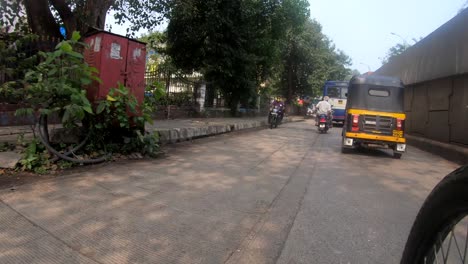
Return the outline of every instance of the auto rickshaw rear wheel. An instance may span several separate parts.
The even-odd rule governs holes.
[[[396,159],[401,159],[402,153],[397,152],[393,152],[393,157]]]

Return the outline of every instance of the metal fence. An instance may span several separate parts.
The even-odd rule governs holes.
[[[220,91],[211,83],[207,83],[206,89],[205,100],[205,104],[204,106],[208,108],[225,108],[226,106],[226,102],[224,97]]]
[[[168,71],[160,70],[156,71],[150,71],[145,73],[145,82],[148,87],[156,82],[158,82],[164,85],[166,94],[166,100],[168,100],[167,104],[188,105],[195,103],[198,96],[198,88],[203,77],[202,75],[197,73],[189,75],[185,75],[175,74]]]

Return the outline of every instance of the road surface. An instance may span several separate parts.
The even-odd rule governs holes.
[[[312,120],[304,122],[284,124],[277,129],[225,135],[175,145],[167,148],[168,156],[162,159],[124,162],[95,167],[66,176],[0,191],[0,263],[285,263],[397,263],[413,220],[425,197],[441,178],[456,168],[456,164],[411,147],[401,160],[392,159],[391,153],[379,150],[344,154],[340,153],[340,128],[333,128],[329,134],[317,134]]]

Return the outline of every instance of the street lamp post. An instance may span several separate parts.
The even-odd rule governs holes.
[[[390,32],[390,34],[398,37],[401,39],[402,39],[403,42],[405,46],[408,46],[408,42],[407,42],[406,38],[404,38],[400,35],[396,33],[392,32]]]

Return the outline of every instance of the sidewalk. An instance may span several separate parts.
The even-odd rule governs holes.
[[[406,135],[409,144],[414,146],[425,151],[430,152],[434,154],[442,157],[452,162],[459,163],[457,164],[463,165],[468,164],[468,148],[458,145],[445,143],[425,138],[412,135]]]
[[[146,130],[152,132],[157,131],[160,135],[160,139],[162,144],[172,143],[221,134],[236,131],[263,127],[267,127],[267,117],[257,117],[253,118],[198,118],[184,119],[162,120],[154,120],[153,125],[147,124],[146,126]],[[12,143],[16,142],[18,135],[24,134],[26,139],[32,137],[32,131],[30,126],[12,126],[8,127],[0,127],[0,142],[8,142]],[[290,116],[283,119],[283,123],[303,121],[305,119],[301,116]]]

